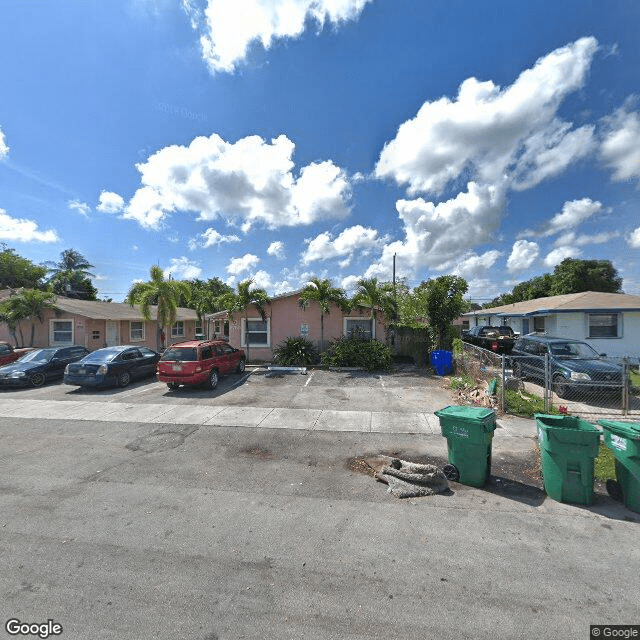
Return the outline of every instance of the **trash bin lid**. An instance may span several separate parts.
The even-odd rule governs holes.
[[[547,428],[568,429],[579,430],[585,432],[594,432],[601,433],[598,427],[587,421],[575,416],[543,414],[536,413],[534,416],[538,427]]]
[[[478,425],[493,422],[495,425],[495,410],[483,407],[455,406],[451,405],[444,408],[433,413],[440,418],[451,419],[462,422],[471,423]]]
[[[606,429],[619,435],[621,435],[631,440],[636,440],[640,441],[640,423],[622,422],[606,420],[602,419],[597,422]]]

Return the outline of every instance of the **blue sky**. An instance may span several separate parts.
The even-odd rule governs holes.
[[[36,263],[57,259],[63,249],[78,249],[94,265],[99,295],[121,301],[134,281],[147,279],[153,263],[175,278],[218,277],[232,285],[250,277],[272,294],[295,290],[313,276],[326,277],[349,291],[360,276],[390,280],[395,253],[397,274],[412,284],[451,272],[467,278],[470,298],[482,302],[511,289],[517,283],[550,271],[565,257],[611,260],[624,279],[624,292],[640,294],[640,4],[634,0],[573,1],[325,0],[119,0],[107,2],[29,0],[0,8],[0,240]]]

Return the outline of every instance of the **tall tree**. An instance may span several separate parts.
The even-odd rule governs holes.
[[[250,345],[248,335],[248,325],[249,321],[248,314],[250,306],[254,306],[263,321],[267,320],[265,307],[270,302],[270,298],[265,290],[260,288],[251,288],[253,280],[249,279],[237,284],[237,292],[228,292],[219,297],[217,303],[221,308],[227,310],[230,315],[236,313],[244,313],[245,329],[247,335],[246,342],[247,362],[250,358]]]
[[[344,310],[348,309],[349,305],[346,295],[343,289],[334,287],[329,279],[312,278],[302,290],[299,299],[299,304],[302,308],[306,309],[311,302],[316,302],[320,308],[320,316],[321,338],[320,352],[324,352],[324,315],[330,313],[331,304],[335,304]]]
[[[621,293],[622,279],[619,275],[609,260],[582,260],[567,258],[555,267],[553,275],[553,295],[559,295],[592,291],[614,293]]]
[[[0,319],[8,325],[10,331],[14,337],[17,346],[24,347],[24,336],[20,325],[22,321],[29,320],[31,324],[29,346],[33,346],[35,335],[36,321],[44,322],[45,311],[50,308],[54,308],[55,299],[52,293],[30,289],[25,289],[5,300],[0,306]],[[18,346],[17,332],[20,333],[21,344]]]
[[[72,298],[90,300],[97,300],[97,290],[89,279],[96,276],[89,271],[93,267],[81,253],[73,249],[67,249],[62,251],[58,262],[49,261],[45,263],[51,275],[47,283],[49,290],[57,294]]]
[[[164,347],[162,338],[163,334],[170,335],[170,328],[175,324],[178,307],[189,302],[191,292],[187,284],[183,281],[165,280],[163,270],[157,265],[153,265],[150,271],[150,281],[142,283],[136,283],[130,290],[125,300],[132,306],[139,304],[141,308],[141,313],[146,321],[151,321],[151,305],[157,305],[156,317],[157,331],[157,346],[158,350]],[[168,328],[169,332],[164,332]]]
[[[190,307],[197,312],[200,321],[205,314],[212,313],[222,310],[219,301],[222,296],[226,294],[233,293],[233,289],[216,277],[204,281],[196,279],[186,281],[191,290],[190,303]]]
[[[395,317],[396,311],[396,305],[394,295],[394,289],[392,283],[380,283],[375,276],[369,279],[363,278],[358,280],[356,291],[352,299],[352,306],[360,308],[369,307],[375,324],[377,321],[377,311],[381,310],[386,318],[390,320]]]
[[[419,287],[424,289],[424,298],[431,336],[432,346],[436,348],[450,348],[453,334],[451,323],[468,309],[468,303],[463,297],[468,288],[467,281],[458,276],[446,275],[424,282]]]
[[[37,289],[42,286],[42,281],[48,271],[45,266],[37,265],[19,255],[4,243],[0,243],[0,289],[10,288],[15,289],[22,288]]]

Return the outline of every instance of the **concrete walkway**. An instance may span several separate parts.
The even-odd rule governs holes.
[[[165,403],[157,404],[85,401],[81,400],[59,401],[52,400],[18,399],[3,397],[0,401],[0,417],[58,419],[115,422],[138,422],[152,424],[202,425],[225,427],[251,427],[264,429],[307,430],[313,431],[441,435],[439,420],[433,413],[425,412],[407,413],[293,408],[265,408],[249,406],[228,406],[224,405],[204,406]],[[536,438],[535,421],[508,416],[497,420],[499,430],[495,437]]]

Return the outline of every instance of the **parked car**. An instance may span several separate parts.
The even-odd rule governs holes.
[[[159,381],[166,382],[169,389],[176,389],[181,385],[205,385],[212,390],[217,386],[220,375],[236,372],[241,373],[245,370],[246,357],[243,350],[234,348],[222,340],[204,340],[202,341],[187,341],[174,344],[165,350],[157,366]]]
[[[538,335],[526,335],[517,340],[511,353],[514,375],[519,378],[529,377],[544,381],[545,375],[545,355],[549,355],[550,374],[554,392],[561,398],[566,398],[573,392],[579,391],[605,393],[621,392],[623,371],[620,365],[606,361],[603,354],[599,354],[587,343],[582,341]]]
[[[0,368],[0,387],[30,386],[39,387],[51,380],[62,378],[67,365],[81,359],[90,352],[84,346],[74,345],[75,346],[45,348],[35,349],[24,354],[17,360],[10,364]]]
[[[508,326],[474,326],[462,334],[462,340],[497,353],[510,353],[517,337],[512,328]]]
[[[146,347],[141,347],[122,345],[99,349],[87,355],[79,361],[68,365],[64,372],[64,383],[72,385],[94,387],[116,386],[125,387],[134,379],[147,377],[155,374],[157,364],[160,358],[160,354]]]
[[[16,348],[12,347],[9,343],[1,341],[0,344],[0,366],[3,366],[12,362],[18,359],[23,355],[28,352],[34,350],[34,348]]]

